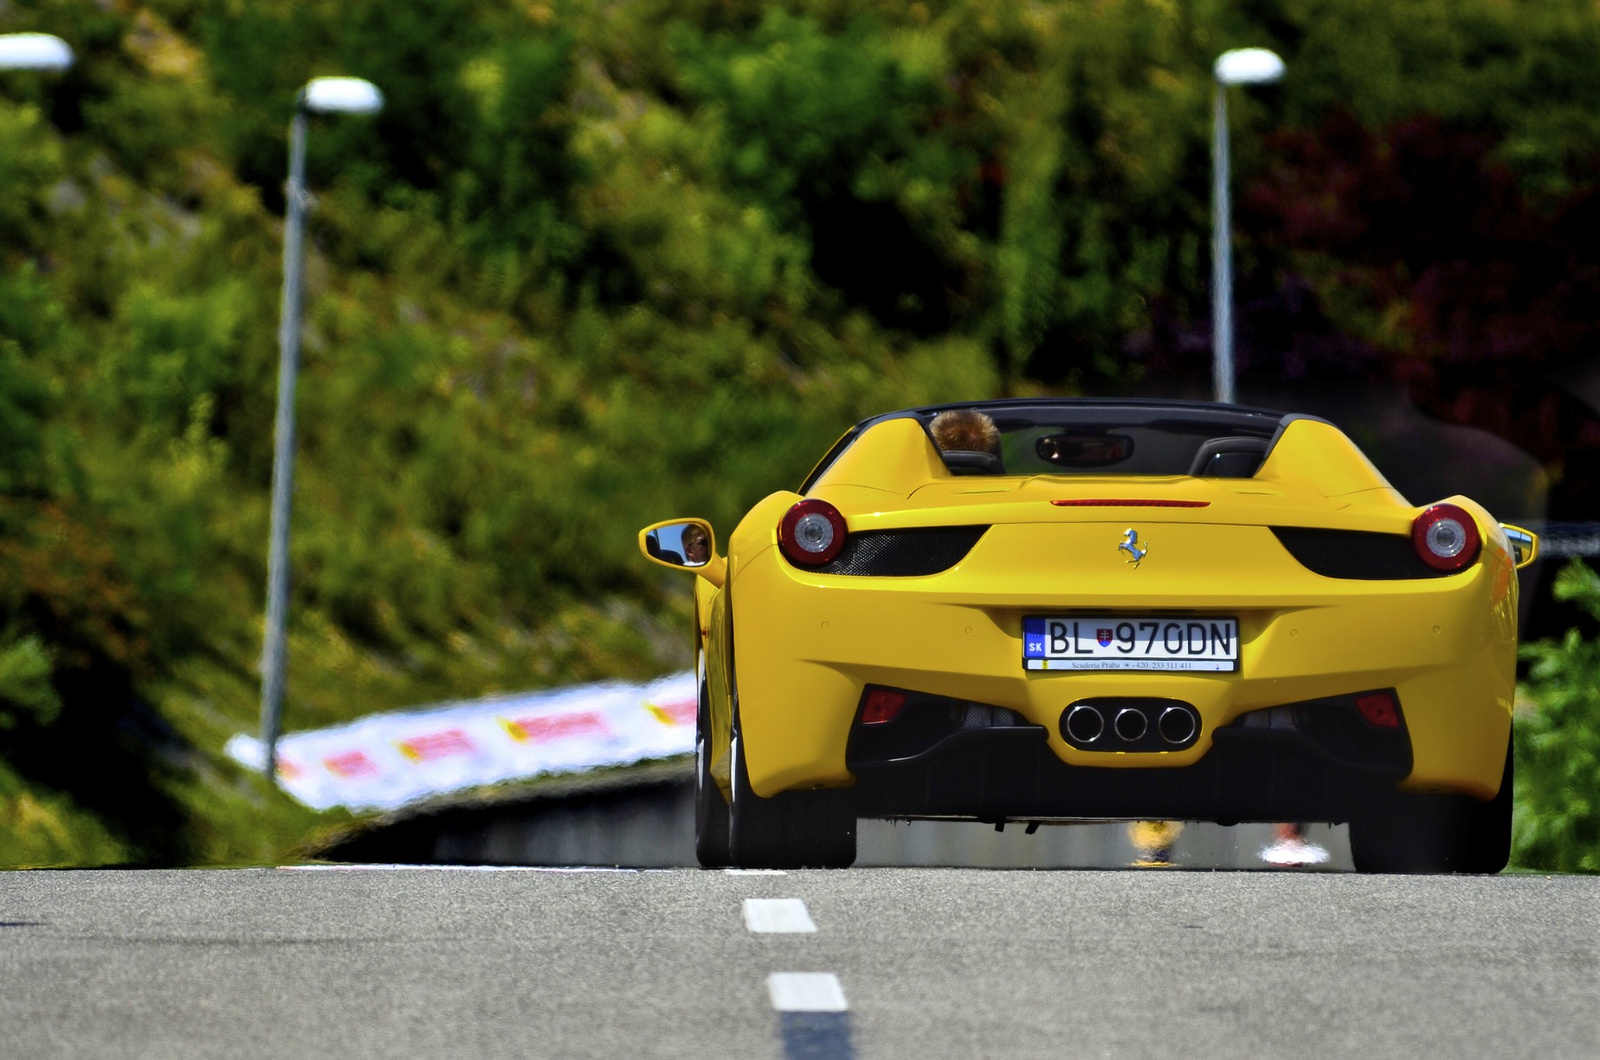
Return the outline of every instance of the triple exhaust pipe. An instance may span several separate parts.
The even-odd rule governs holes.
[[[1180,749],[1193,743],[1201,730],[1198,712],[1189,704],[1171,700],[1085,700],[1072,705],[1062,716],[1060,726],[1063,737],[1074,746],[1085,750],[1108,751],[1164,750]]]

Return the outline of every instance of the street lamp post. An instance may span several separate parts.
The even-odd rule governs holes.
[[[1214,118],[1213,143],[1214,165],[1213,208],[1213,368],[1215,401],[1232,404],[1235,396],[1233,354],[1231,227],[1229,192],[1229,139],[1226,104],[1226,89],[1232,86],[1271,83],[1281,79],[1286,69],[1282,59],[1269,50],[1258,47],[1226,51],[1215,60]]]
[[[70,46],[60,38],[53,35],[41,33],[0,34],[0,69],[59,71],[69,68],[74,63],[74,56]]]
[[[276,774],[276,744],[280,734],[285,671],[285,648],[288,593],[288,558],[295,436],[295,400],[301,328],[304,217],[308,198],[305,188],[305,143],[309,113],[373,113],[382,108],[383,96],[374,84],[359,78],[327,77],[313,79],[299,92],[290,131],[290,156],[286,195],[286,215],[279,337],[280,355],[271,505],[267,598],[262,662],[261,727],[265,775],[272,781]]]

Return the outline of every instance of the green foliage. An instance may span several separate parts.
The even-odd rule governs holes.
[[[1376,0],[1321,0],[1284,6],[1283,32],[1294,45],[1284,56],[1303,88],[1295,93],[1293,111],[1299,124],[1311,126],[1331,110],[1348,108],[1370,127],[1383,127],[1425,112],[1462,127],[1503,133],[1502,152],[1538,191],[1569,190],[1600,139],[1600,118],[1587,103],[1600,88],[1600,40],[1593,31],[1596,11],[1584,0],[1464,4],[1443,0],[1414,0],[1402,8]]]
[[[52,666],[44,646],[36,636],[28,636],[0,646],[0,729],[14,728],[20,714],[36,724],[47,724],[55,719],[61,708],[60,698],[51,682]]]
[[[1535,708],[1518,715],[1515,725],[1517,776],[1513,857],[1516,865],[1540,870],[1600,872],[1600,641],[1573,629],[1558,641],[1547,640],[1524,646],[1522,655],[1530,664],[1525,689]],[[1573,560],[1557,575],[1556,598],[1574,603],[1600,622],[1600,575],[1580,560]]]
[[[61,793],[42,789],[26,783],[5,762],[0,762],[0,864],[13,868],[74,867],[116,864],[127,860],[128,852],[93,814],[86,812]]]
[[[168,438],[183,432],[198,401],[211,401],[237,377],[237,367],[230,362],[245,333],[249,300],[243,281],[221,277],[214,286],[177,292],[158,290],[146,282],[136,282],[126,290],[115,309],[111,330],[119,342],[101,352],[101,371],[108,375],[108,390],[124,402],[131,423]]]
[[[52,182],[61,176],[62,160],[58,143],[50,133],[37,107],[30,105],[14,106],[0,103],[0,184],[7,192],[0,204],[0,233],[7,251],[13,251],[20,240],[31,245],[36,234],[44,199]]]
[[[720,33],[709,38],[679,22],[670,38],[679,57],[679,85],[693,98],[711,108],[725,128],[725,148],[718,165],[733,183],[791,223],[799,219],[791,213],[809,201],[826,203],[851,192],[854,179],[867,165],[910,154],[918,128],[941,95],[931,70],[912,71],[897,59],[890,40],[863,21],[834,34],[814,19],[772,7],[752,33]]]
[[[459,78],[473,97],[478,116],[463,164],[453,175],[452,213],[461,218],[472,240],[487,248],[536,248],[553,264],[567,264],[582,235],[563,215],[570,186],[578,174],[566,148],[572,122],[564,102],[571,90],[574,39],[569,32],[560,32],[516,39],[494,52],[469,61],[460,71]]]

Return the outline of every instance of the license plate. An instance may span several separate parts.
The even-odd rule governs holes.
[[[1030,670],[1093,670],[1233,672],[1238,669],[1238,622],[1235,618],[1207,617],[1069,616],[1031,616],[1023,619],[1024,667]]]

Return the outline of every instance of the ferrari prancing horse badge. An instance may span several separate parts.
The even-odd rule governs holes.
[[[1118,545],[1118,550],[1127,553],[1131,557],[1124,562],[1131,564],[1137,569],[1141,561],[1148,553],[1150,547],[1148,543],[1141,547],[1138,541],[1138,531],[1132,528],[1125,530],[1122,542]]]

